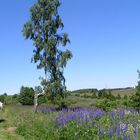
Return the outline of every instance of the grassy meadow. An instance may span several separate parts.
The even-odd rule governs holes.
[[[121,99],[112,101],[107,99],[101,99],[89,97],[83,94],[91,94],[89,93],[70,93],[66,100],[70,102],[69,107],[67,108],[63,108],[58,110],[51,105],[40,105],[38,113],[34,115],[33,106],[11,105],[5,105],[4,111],[0,111],[0,140],[114,140],[140,140],[140,135],[139,131],[140,127],[140,114],[132,109],[128,109],[124,106],[117,108],[113,107],[114,103],[117,105],[119,102],[123,101],[124,95],[129,95],[134,93],[134,89],[128,89],[125,91],[121,89],[119,90],[113,90],[113,94],[122,94]],[[103,107],[108,106],[107,110]],[[95,106],[100,103],[99,107]],[[114,102],[111,105],[110,102]],[[108,101],[108,103],[105,102]]]
[[[89,108],[78,108],[74,110],[63,110],[59,111],[51,110],[53,111],[44,110],[44,114],[40,112],[36,114],[33,113],[33,107],[29,106],[6,106],[4,112],[1,112],[0,121],[0,140],[56,140],[77,140],[75,139],[82,140],[104,140],[117,139],[121,140],[126,139],[132,139],[136,138],[139,140],[139,134],[137,129],[140,117],[139,113],[134,115],[134,112],[129,114],[124,114],[123,110],[119,110],[117,113],[113,112],[107,113],[98,109],[96,110]],[[124,125],[127,124],[127,126]],[[122,124],[122,129],[121,127]]]
[[[134,94],[135,94],[135,88],[130,88],[132,87],[128,88],[121,88],[111,89],[107,89],[111,91],[111,95],[112,94],[115,96],[117,96],[119,93],[121,97],[124,97],[125,95],[130,96]],[[83,97],[85,96],[83,95],[92,96],[92,90],[91,88],[91,92],[86,92],[86,91],[82,89],[80,90],[73,91],[71,95],[74,96],[80,95],[78,96]]]

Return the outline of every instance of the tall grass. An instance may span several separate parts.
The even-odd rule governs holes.
[[[0,124],[0,139],[5,140],[108,140],[112,139],[127,140],[135,139],[139,140],[140,138],[139,134],[140,120],[140,114],[132,110],[127,112],[123,109],[109,112],[105,112],[99,109],[87,108],[79,108],[63,109],[59,111],[49,109],[42,109],[43,113],[40,112],[35,115],[33,111],[33,107],[27,106],[6,106],[5,112],[1,112],[0,119],[3,120]]]

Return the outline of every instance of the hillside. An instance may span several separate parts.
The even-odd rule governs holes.
[[[115,96],[117,96],[119,94],[121,94],[119,95],[123,97],[125,95],[130,96],[134,94],[135,92],[135,88],[131,87],[127,87],[125,88],[120,88],[106,89],[104,90],[110,91],[112,95],[113,94]],[[69,92],[73,95],[77,95],[81,96],[81,97],[85,95],[90,96],[92,96],[95,92],[97,95],[99,91],[101,91],[95,88],[91,89],[93,88],[89,89],[80,89]]]

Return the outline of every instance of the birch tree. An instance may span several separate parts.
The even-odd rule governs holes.
[[[64,94],[66,90],[65,82],[65,78],[63,74],[64,69],[66,66],[68,60],[71,59],[72,55],[71,51],[69,51],[66,47],[66,45],[71,42],[70,41],[67,33],[61,31],[64,29],[64,25],[60,16],[58,12],[58,8],[59,8],[61,4],[60,4],[59,0],[39,0],[31,7],[30,12],[30,20],[25,23],[22,32],[23,30],[23,36],[27,39],[28,39],[32,40],[34,47],[33,53],[32,62],[37,64],[37,68],[40,69],[44,69],[45,79],[42,79],[43,88],[43,92],[38,94],[40,95],[39,96],[43,95],[47,93],[50,93],[51,99],[54,100],[54,98],[58,95],[64,98]],[[38,97],[36,94],[35,99],[35,101],[38,105]]]

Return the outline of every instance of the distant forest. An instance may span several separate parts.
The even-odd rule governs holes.
[[[98,92],[98,89],[94,88],[91,88],[87,89],[81,89],[70,91],[72,93],[89,93]],[[134,89],[134,87],[127,87],[125,88],[119,88],[105,89],[106,90],[114,91],[117,90],[121,90]]]

